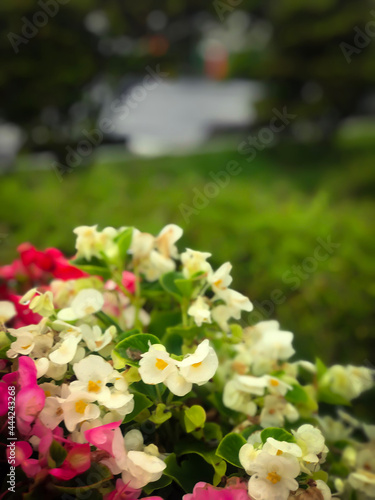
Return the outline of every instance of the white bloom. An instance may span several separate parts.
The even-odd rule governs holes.
[[[54,379],[55,380],[61,380],[64,376],[67,370],[67,365],[66,363],[62,364],[58,364],[50,361],[48,369],[45,375],[50,378]]]
[[[188,310],[188,315],[194,317],[194,322],[195,320],[196,325],[200,327],[204,323],[211,323],[211,315],[209,305],[205,302],[204,297],[200,296],[192,303]]]
[[[184,396],[190,392],[192,388],[192,383],[187,381],[177,370],[168,376],[164,383],[173,394],[179,396]]]
[[[73,300],[70,307],[60,310],[57,315],[58,319],[65,321],[73,321],[84,317],[94,313],[101,310],[104,304],[104,299],[102,294],[98,291],[94,289],[82,289]]]
[[[33,312],[45,317],[49,317],[54,314],[55,310],[53,302],[53,296],[51,291],[47,291],[46,293],[42,294],[37,294],[31,301],[29,307]]]
[[[102,401],[110,398],[110,392],[106,384],[113,372],[113,368],[110,363],[106,362],[102,357],[94,355],[90,355],[73,365],[73,370],[77,378],[76,381],[71,382],[70,387],[71,391],[87,392],[96,399]],[[119,405],[125,404],[125,401]]]
[[[126,470],[123,471],[122,476],[122,480],[132,488],[139,489],[151,482],[157,481],[161,477],[166,466],[164,462],[160,458],[141,451],[133,451],[128,452],[126,459]]]
[[[76,243],[77,257],[83,256],[85,259],[89,260],[93,257],[101,257],[101,251],[108,256],[111,257],[117,252],[117,246],[113,239],[119,234],[117,230],[111,227],[106,227],[102,232],[97,231],[97,225],[93,226],[82,226],[75,228],[73,232],[77,235]]]
[[[320,480],[316,480],[316,486],[320,491],[323,497],[323,500],[330,500],[332,497],[331,491],[327,484],[324,481]]]
[[[135,323],[136,310],[135,306],[131,305],[129,305],[123,309],[122,317],[124,321],[125,328],[127,329],[131,329],[134,327]],[[150,323],[150,317],[148,313],[143,309],[138,310],[138,318],[141,323],[146,326]]]
[[[74,392],[68,396],[65,400],[60,399],[61,405],[64,415],[64,423],[69,432],[73,432],[75,429],[77,424],[83,421],[97,419],[100,415],[100,410],[98,406],[92,403],[96,400],[96,396],[86,392]]]
[[[286,393],[290,390],[292,390],[292,386],[282,381],[276,377],[266,375],[265,377],[267,381],[268,385],[268,389],[271,394],[273,394],[285,396]]]
[[[285,360],[292,356],[295,352],[294,348],[292,347],[293,335],[291,332],[276,330],[267,330],[263,332],[261,337],[257,343],[253,346],[252,350],[253,356],[262,357],[274,360]]]
[[[232,281],[232,277],[230,275],[231,270],[233,266],[228,262],[226,262],[210,276],[209,276],[207,280],[210,284],[214,292],[219,296],[224,291],[228,288]]]
[[[178,226],[174,224],[169,224],[164,227],[156,238],[155,241],[155,246],[164,257],[169,258],[178,258],[178,251],[175,243],[180,239],[183,234],[183,230]]]
[[[41,335],[34,336],[34,347],[32,353],[32,357],[36,358],[40,358],[45,357],[49,354],[53,345],[54,340],[52,331]]]
[[[143,259],[148,257],[150,253],[153,248],[155,238],[150,234],[146,233],[142,233],[138,230],[134,228],[133,233],[132,240],[129,251],[133,254],[133,259],[137,262]]]
[[[19,301],[20,304],[23,305],[28,305],[34,296],[37,292],[37,288],[33,288],[31,289],[23,295]]]
[[[144,442],[142,433],[138,430],[136,429],[132,429],[134,430],[131,430],[125,434],[124,439],[125,447],[127,451],[143,451],[144,446]]]
[[[185,252],[181,254],[181,260],[183,267],[182,271],[185,277],[185,278],[189,278],[195,274],[199,272],[204,272],[208,277],[212,272],[211,265],[207,262],[207,258],[211,257],[211,253],[197,251],[187,248]]]
[[[375,473],[368,471],[364,469],[360,469],[351,473],[348,478],[349,484],[353,487],[355,491],[360,491],[364,493],[369,497],[375,497]]]
[[[60,343],[56,344],[55,349],[49,354],[49,358],[53,363],[61,365],[71,362],[76,354],[77,348],[80,338],[73,336],[68,336]]]
[[[374,384],[373,379],[374,370],[364,367],[358,367],[350,365],[345,367],[340,365],[334,365],[328,369],[321,379],[321,385],[330,387],[331,390],[337,394],[349,400],[356,398],[363,392],[373,387]]]
[[[116,328],[113,326],[110,327],[103,333],[99,326],[96,325],[91,328],[88,324],[84,324],[79,326],[82,333],[82,337],[86,344],[89,350],[93,352],[98,352],[109,344],[113,339],[113,334],[116,333]]]
[[[252,444],[248,443],[245,443],[241,448],[239,452],[239,459],[242,466],[248,474],[251,474],[253,461],[254,462],[255,461],[258,455],[261,451],[260,449],[256,449]]]
[[[271,437],[269,437],[263,447],[263,450],[271,455],[275,455],[279,456],[283,455],[286,459],[290,455],[296,458],[302,457],[302,450],[298,444],[286,442],[287,441],[279,441]]]
[[[236,377],[225,385],[223,395],[223,401],[224,405],[232,409],[246,414],[253,417],[257,410],[256,404],[252,400],[252,395],[261,396],[264,394],[267,383],[267,379],[263,377],[257,377],[246,375],[241,375]]]
[[[249,312],[253,310],[253,305],[250,301],[249,298],[238,292],[234,290],[230,289],[226,289],[220,292],[220,298],[225,301],[227,306],[229,307],[232,312],[232,317],[236,319],[240,319],[241,315],[241,311],[245,311]]]
[[[215,351],[209,344],[209,342],[206,338],[197,348],[194,354],[188,354],[182,361],[178,363],[181,375],[186,379],[186,381],[200,385],[207,383],[214,375],[218,366],[218,359]]]
[[[64,418],[64,412],[62,406],[62,401],[60,398],[51,396],[46,398],[44,407],[40,413],[39,417],[42,423],[48,428],[53,430],[57,427]]]
[[[161,344],[155,344],[150,346],[149,351],[143,354],[140,363],[139,373],[144,383],[153,385],[164,382],[172,374],[177,371],[176,361],[172,359]]]
[[[11,343],[10,348],[7,352],[7,356],[10,358],[14,358],[18,355],[26,355],[30,354],[34,347],[34,336],[30,333],[25,333],[20,335],[19,335],[15,341]]]
[[[229,319],[233,317],[233,309],[232,309],[225,305],[221,304],[212,309],[211,312],[212,319],[214,320],[223,331],[227,332],[231,329],[230,328],[228,323]]]
[[[283,427],[286,418],[290,423],[296,421],[299,417],[298,412],[294,406],[286,401],[283,396],[267,395],[264,399],[264,406],[261,412],[260,417],[260,424],[263,428],[270,427]]]
[[[0,324],[3,323],[3,324],[10,320],[11,319],[16,316],[16,311],[15,307],[13,303],[9,301],[0,301]]]
[[[47,372],[49,368],[50,363],[49,359],[45,357],[38,358],[40,359],[35,360],[35,365],[37,369],[37,378],[39,378],[45,375]]]
[[[297,490],[298,482],[294,479],[300,474],[300,468],[297,460],[292,458],[288,459],[284,457],[270,454],[262,451],[249,466],[252,475],[249,481],[248,487],[249,495],[255,500],[268,500],[272,499],[283,500],[287,500],[291,491]]]
[[[325,444],[324,436],[318,428],[314,427],[310,424],[304,424],[297,429],[297,431],[292,431],[297,443],[302,451],[302,458],[305,462],[313,464],[317,464],[322,461],[323,455],[327,453],[328,449]]]

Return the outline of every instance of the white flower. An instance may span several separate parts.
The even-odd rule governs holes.
[[[61,405],[64,415],[64,422],[66,427],[69,432],[73,432],[79,422],[97,419],[100,415],[100,410],[98,406],[92,403],[96,400],[96,396],[86,392],[74,392],[68,396],[65,400],[60,399]]]
[[[253,305],[250,301],[249,298],[238,292],[234,290],[230,289],[226,289],[221,291],[219,295],[221,299],[225,301],[227,306],[229,307],[232,312],[232,317],[236,319],[240,319],[241,315],[241,311],[245,311],[249,312],[253,310]]]
[[[113,339],[114,334],[116,334],[116,328],[113,326],[110,327],[103,333],[99,326],[95,325],[92,327],[86,324],[80,325],[80,329],[82,333],[82,337],[86,344],[89,350],[93,352],[97,352],[101,350],[109,344]]]
[[[200,296],[192,303],[188,310],[188,315],[194,317],[194,322],[195,320],[196,325],[200,327],[204,323],[211,323],[211,315],[209,305],[205,302],[204,297]]]
[[[239,459],[242,466],[248,474],[251,474],[252,466],[253,462],[255,461],[257,456],[261,451],[262,450],[254,448],[253,444],[247,443],[246,442],[241,448],[239,452]]]
[[[221,296],[221,293],[227,289],[232,282],[232,278],[230,274],[232,266],[229,262],[226,262],[210,276],[209,276],[207,280],[210,284],[214,292],[219,296]]]
[[[213,348],[209,344],[209,342],[206,338],[197,348],[194,354],[188,354],[182,361],[178,363],[181,375],[185,378],[186,381],[200,385],[207,383],[214,375],[218,366],[218,359],[216,353]]]
[[[233,317],[233,310],[227,306],[222,304],[220,304],[212,309],[211,312],[212,319],[214,320],[223,331],[228,332],[230,329],[228,322],[229,319]]]
[[[64,412],[62,407],[62,403],[60,398],[51,396],[46,398],[44,407],[39,415],[41,422],[48,428],[53,430],[57,427],[64,418]]]
[[[360,491],[364,493],[369,497],[375,497],[375,473],[368,471],[364,469],[360,469],[350,474],[348,479],[349,483],[355,491]]]
[[[0,324],[3,323],[3,324],[10,320],[11,319],[16,316],[16,311],[15,307],[13,303],[9,301],[0,301]]]
[[[53,302],[53,296],[51,291],[47,291],[46,293],[42,294],[38,294],[30,301],[29,307],[33,312],[45,317],[49,317],[54,314],[55,310]]]
[[[50,363],[49,359],[45,357],[38,358],[40,359],[35,360],[35,365],[37,369],[37,378],[39,378],[45,375],[47,372],[49,368]]]
[[[304,424],[297,429],[297,431],[292,431],[298,445],[302,451],[302,459],[308,464],[318,464],[323,461],[328,451],[328,449],[325,444],[324,436],[318,428],[314,427],[310,424]]]
[[[252,353],[254,357],[276,360],[286,360],[296,352],[292,346],[293,336],[292,332],[282,331],[275,329],[268,330],[263,331],[259,340],[252,346]]]
[[[208,277],[212,272],[211,265],[207,262],[207,258],[211,257],[211,253],[197,251],[187,248],[185,252],[180,256],[183,267],[182,271],[186,279],[191,277],[198,272],[205,273]]]
[[[98,291],[94,289],[82,289],[73,300],[70,307],[60,310],[57,315],[58,319],[65,321],[73,321],[84,317],[94,313],[101,310],[104,304],[104,299],[102,294]]]
[[[286,459],[290,455],[296,458],[302,457],[302,450],[298,444],[286,442],[287,441],[279,441],[271,437],[269,437],[263,447],[263,450],[271,455],[284,456]]]
[[[223,404],[227,407],[231,409],[245,414],[249,416],[254,416],[257,410],[257,405],[253,402],[252,398],[252,394],[236,379],[230,381],[225,385],[223,393]]]
[[[175,243],[180,239],[183,234],[183,230],[178,226],[174,224],[169,224],[164,227],[156,238],[155,241],[155,246],[164,257],[169,258],[178,258],[178,251]]]
[[[62,364],[58,364],[53,362],[50,362],[46,373],[46,376],[55,380],[61,380],[64,376],[67,370],[67,365],[66,363]]]
[[[172,359],[161,344],[155,344],[150,346],[149,351],[142,354],[142,358],[140,361],[139,373],[144,383],[153,385],[164,382],[173,373],[177,371],[176,361]]]
[[[31,289],[23,295],[19,301],[20,304],[23,305],[28,305],[34,296],[37,292],[37,288],[33,288]]]
[[[286,401],[283,396],[267,395],[264,399],[264,406],[261,412],[260,417],[260,424],[263,428],[270,427],[283,427],[285,418],[290,422],[296,421],[299,417],[298,412],[294,406]]]
[[[184,396],[190,392],[192,388],[192,383],[187,381],[177,370],[168,376],[164,383],[173,394],[179,396]]]
[[[128,452],[126,459],[126,470],[123,471],[122,476],[122,480],[132,488],[137,489],[143,488],[146,485],[151,482],[157,481],[162,475],[166,465],[161,459],[153,455],[151,455],[142,451],[135,451],[133,450]]]
[[[273,394],[285,396],[286,393],[290,390],[292,390],[292,386],[282,381],[276,377],[266,375],[265,377],[267,381],[268,385],[268,389],[271,394]]]
[[[297,460],[287,459],[284,457],[270,454],[262,451],[250,465],[250,470],[253,474],[250,479],[248,485],[248,491],[250,496],[255,500],[287,500],[291,491],[297,490],[298,486],[298,482],[294,478],[298,476],[300,472],[300,468]]]
[[[80,338],[73,336],[68,336],[60,343],[56,344],[55,349],[49,354],[49,358],[52,362],[56,364],[63,365],[72,361],[77,352],[77,348]]]
[[[134,228],[133,233],[132,240],[129,251],[133,254],[133,259],[137,262],[144,259],[148,257],[150,253],[153,248],[155,239],[151,234],[147,233],[142,233],[138,230]]]
[[[110,399],[110,393],[109,389],[106,385],[108,380],[113,372],[113,368],[110,363],[106,362],[102,357],[94,355],[90,355],[73,365],[73,370],[77,378],[76,381],[71,382],[70,387],[71,391],[87,392],[99,401]],[[126,401],[118,405],[120,406],[126,403]]]
[[[345,367],[340,365],[334,365],[328,369],[321,379],[321,385],[330,387],[331,390],[345,398],[350,400],[356,398],[363,392],[373,387],[374,384],[373,377],[374,370],[364,367],[358,367],[350,365]]]
[[[316,486],[320,491],[323,497],[323,500],[330,500],[332,497],[331,491],[327,484],[324,481],[320,480],[316,480]]]
[[[77,257],[83,256],[85,259],[89,260],[93,257],[101,257],[101,252],[102,252],[111,258],[119,250],[114,240],[118,234],[117,230],[111,227],[106,227],[102,232],[97,231],[97,225],[94,226],[82,226],[75,228],[73,232],[77,235],[76,243]]]
[[[10,358],[14,358],[18,355],[26,355],[30,354],[34,347],[34,336],[30,333],[25,333],[20,335],[19,335],[15,341],[11,343],[10,348],[7,352],[7,356]]]
[[[135,306],[131,305],[129,305],[123,309],[122,317],[124,321],[124,325],[126,329],[131,329],[133,328],[135,324],[136,310]],[[150,317],[148,313],[143,309],[138,310],[138,318],[141,323],[146,326],[150,323]]]

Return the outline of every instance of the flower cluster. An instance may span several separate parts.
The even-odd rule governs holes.
[[[117,228],[76,227],[76,256],[69,261],[56,248],[39,251],[29,244],[19,246],[20,259],[0,269],[0,345],[2,378],[0,382],[1,437],[9,466],[14,468],[18,487],[31,500],[46,494],[52,500],[69,492],[78,499],[88,494],[103,500],[162,499],[207,500],[214,499],[257,500],[330,499],[333,494],[352,500],[375,498],[375,427],[361,422],[339,408],[334,414],[326,408],[345,405],[373,386],[374,372],[371,368],[335,365],[328,368],[321,360],[311,361],[294,360],[293,333],[282,330],[274,319],[249,326],[242,321],[242,313],[253,309],[250,299],[233,289],[230,262],[214,268],[209,261],[210,253],[187,249],[180,254],[177,245],[183,230],[170,223],[155,236],[130,227]],[[9,437],[10,419],[8,394],[14,394],[15,430]]]

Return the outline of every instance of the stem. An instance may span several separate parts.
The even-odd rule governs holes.
[[[185,298],[184,298],[181,303],[182,321],[184,327],[188,327],[189,321],[189,319],[187,313],[187,308],[188,304]]]
[[[112,318],[102,311],[99,311],[95,313],[95,315],[99,320],[103,322],[105,326],[115,326],[116,328],[118,333],[120,333],[122,330],[116,321],[112,319]]]
[[[139,318],[139,314],[141,307],[141,297],[140,278],[138,268],[136,267],[134,271],[135,271],[136,280],[135,283],[135,319],[134,326],[142,331],[143,327],[143,326]]]
[[[162,400],[162,396],[160,391],[159,384],[156,384],[155,387],[157,395],[158,401],[160,403],[164,402]]]

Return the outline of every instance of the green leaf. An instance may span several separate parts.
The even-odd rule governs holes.
[[[235,433],[229,433],[224,437],[220,443],[216,452],[217,455],[236,467],[243,468],[239,460],[239,452],[242,446],[247,443],[246,439],[242,435]]]
[[[119,254],[122,260],[125,260],[126,257],[132,241],[133,229],[134,228],[130,227],[121,232],[115,239],[115,241],[118,245],[119,250]]]
[[[154,402],[158,400],[160,395],[158,394],[163,395],[167,387],[163,384],[157,384],[158,388],[158,390],[157,390],[155,385],[146,384],[142,381],[140,381],[132,384],[132,386],[131,386],[133,390],[148,397]]]
[[[155,490],[163,488],[167,486],[172,483],[172,478],[165,475],[163,475],[158,481],[152,482],[147,484],[143,489],[144,492],[148,495],[149,495]]]
[[[171,453],[165,460],[166,468],[164,474],[172,479],[187,493],[192,492],[196,483],[197,482],[201,481],[212,484],[213,478],[213,472],[212,468],[202,457],[191,454],[184,456],[181,460],[177,461],[175,453]]]
[[[295,442],[295,439],[292,434],[285,430],[280,428],[272,427],[271,427],[264,429],[261,433],[261,438],[263,443],[265,443],[269,437],[271,437],[279,441],[294,442]]]
[[[106,280],[110,279],[111,277],[111,272],[108,268],[89,265],[85,265],[83,266],[76,266],[80,269],[85,272],[91,275],[96,276],[100,276]]]
[[[212,422],[206,422],[204,428],[204,437],[206,441],[206,442],[210,442],[217,441],[217,445],[221,440],[222,438],[222,430],[220,425],[216,423]]]
[[[209,464],[213,467],[214,471],[213,485],[216,485],[220,482],[226,471],[227,466],[225,461],[220,459],[216,454],[214,449],[209,449],[206,444],[201,441],[193,440],[189,439],[187,440],[179,441],[175,446],[175,450],[178,456],[181,456],[189,454],[195,454],[201,457]]]
[[[90,490],[96,490],[104,483],[112,479],[113,477],[110,471],[106,466],[93,462],[89,470],[82,474],[68,481],[64,481],[63,485],[53,484],[54,488],[61,492],[65,492],[70,494],[74,497],[81,498],[87,497],[86,492]]]
[[[316,358],[316,362],[317,376],[318,380],[324,375],[327,370],[327,368],[325,364],[318,358]]]
[[[230,343],[235,344],[241,342],[243,335],[243,330],[241,326],[235,323],[234,323],[230,325],[230,328],[232,336],[227,339]]]
[[[307,403],[309,400],[309,398],[302,386],[298,385],[292,385],[293,388],[286,393],[285,398],[288,401],[294,404],[303,403]]]
[[[51,458],[55,463],[55,467],[60,467],[64,461],[67,455],[67,452],[61,444],[54,440],[53,440],[49,449],[49,454]]]
[[[149,333],[153,334],[159,338],[161,338],[165,335],[168,328],[176,325],[180,324],[182,320],[181,312],[178,308],[178,310],[169,310],[165,311],[153,310],[151,314],[151,320],[148,329]]]
[[[193,292],[194,287],[194,283],[191,279],[179,278],[175,280],[175,284],[178,289],[183,296],[187,298],[190,298]]]
[[[180,301],[183,296],[184,296],[180,289],[177,286],[175,282],[177,280],[183,280],[185,279],[182,273],[172,271],[161,276],[160,283],[164,290],[168,292],[178,300]]]
[[[190,326],[176,325],[178,326],[172,326],[167,328],[166,332],[166,338],[170,334],[177,334],[181,336],[184,340],[191,341],[197,339],[204,336],[205,332],[204,327],[199,327],[194,325]]]
[[[167,410],[166,409],[166,405],[162,403],[159,403],[153,413],[148,419],[157,425],[160,425],[171,418],[173,413]]]
[[[131,421],[144,410],[152,406],[153,402],[148,398],[144,395],[136,392],[134,394],[133,392],[134,400],[134,407],[133,411],[129,414],[124,417],[123,423],[126,423]]]
[[[261,426],[257,425],[253,425],[248,427],[241,432],[241,435],[247,440],[249,436],[255,432],[263,429]]]
[[[133,366],[138,366],[140,357],[140,355],[148,351],[149,349],[149,343],[154,344],[160,343],[160,340],[156,336],[149,334],[136,334],[125,338],[115,346],[114,351],[116,353],[125,360],[126,364]]]
[[[206,420],[206,413],[202,406],[196,405],[191,406],[193,407],[187,408],[184,412],[184,422],[186,430],[189,433],[197,430],[203,427]]]
[[[136,328],[135,328],[128,331],[122,332],[117,336],[117,342],[119,343],[126,338],[130,337],[130,336],[142,333],[140,329]]]
[[[166,349],[168,353],[178,356],[182,355],[183,338],[182,338],[180,334],[176,333],[169,333],[163,337],[162,342]]]
[[[342,396],[332,391],[329,387],[325,386],[323,387],[319,387],[318,391],[317,398],[319,402],[323,402],[328,404],[337,405],[351,406],[351,402]]]

